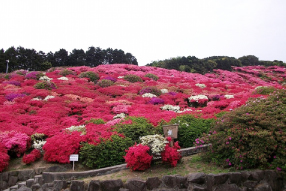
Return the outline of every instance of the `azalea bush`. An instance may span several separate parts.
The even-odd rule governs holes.
[[[114,84],[114,82],[110,80],[104,79],[102,80],[100,80],[97,84],[101,87],[108,87]]]
[[[160,96],[162,94],[161,90],[155,87],[146,87],[142,89],[139,91],[140,96],[141,95],[142,95],[146,93],[150,93],[156,95],[156,96]]]
[[[41,81],[43,82],[38,82],[37,85],[36,83],[34,87],[37,89],[44,89],[49,90],[56,89],[57,88],[55,84],[55,83],[48,81]]]
[[[142,78],[136,75],[130,74],[124,76],[124,80],[126,80],[132,83],[139,82],[143,82]]]
[[[232,166],[238,169],[253,168],[270,168],[286,170],[286,137],[286,121],[285,117],[286,113],[286,90],[277,90],[266,99],[264,98],[253,99],[234,111],[225,114],[220,118],[218,120],[213,129],[211,129],[212,133],[204,135],[211,144],[210,151],[205,154],[205,158],[209,161],[212,161],[223,166]]]
[[[0,172],[2,172],[9,164],[10,157],[7,152],[8,152],[4,144],[0,142]]]
[[[41,158],[41,154],[40,150],[37,149],[33,149],[29,154],[24,154],[23,159],[22,157],[22,161],[26,164],[31,164],[31,163],[36,161],[40,159]]]
[[[156,81],[160,78],[156,75],[151,73],[148,73],[144,76],[152,79],[155,81]]]
[[[165,147],[164,151],[161,153],[162,159],[163,162],[168,164],[174,167],[176,166],[178,162],[182,157],[178,151],[181,147],[179,145],[178,141],[175,142],[173,147],[171,147],[170,142],[172,141],[171,137],[167,137],[168,142]]]
[[[109,139],[105,140],[103,139],[100,143],[96,145],[87,143],[82,144],[82,146],[80,150],[80,159],[85,166],[92,168],[100,168],[122,164],[124,161],[123,157],[125,154],[125,150],[133,144],[133,142],[130,138],[126,137],[126,138],[116,135],[112,135]]]
[[[126,150],[126,154],[124,157],[126,164],[127,162],[127,167],[130,167],[133,171],[138,170],[142,171],[147,169],[150,168],[151,164],[153,158],[149,153],[150,148],[146,145],[139,144],[135,144],[134,146],[128,148],[130,149]]]
[[[5,132],[0,132],[0,141],[5,147],[12,156],[17,155],[15,156],[20,157],[31,145],[31,139],[27,134],[18,132],[16,131],[7,131]]]
[[[91,81],[93,82],[97,82],[99,79],[100,78],[98,74],[94,72],[90,71],[86,71],[88,72],[83,72],[79,74],[79,77],[82,78],[87,78]]]
[[[60,71],[59,74],[60,75],[64,76],[71,75],[75,75],[75,72],[71,70],[67,69],[64,69]]]

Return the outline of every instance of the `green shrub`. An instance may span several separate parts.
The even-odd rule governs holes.
[[[47,81],[42,81],[40,82],[34,85],[36,86],[33,86],[37,89],[48,89],[46,90],[56,89],[57,88],[55,84],[53,82]]]
[[[203,157],[209,161],[213,161],[222,166],[233,166],[238,169],[253,168],[274,168],[286,170],[286,117],[286,90],[278,90],[266,99],[254,99],[249,101],[243,106],[231,112],[225,114],[222,118],[218,119],[216,124],[212,130],[214,133],[208,137],[212,147]]]
[[[160,128],[156,128],[150,123],[149,123],[147,119],[142,117],[127,117],[126,120],[116,125],[116,129],[115,129],[118,133],[122,133],[123,134],[127,137],[132,139],[134,144],[135,142],[139,143],[140,141],[140,139],[138,139],[142,136],[158,134],[160,130]]]
[[[255,91],[252,93],[256,94],[269,95],[269,94],[274,92],[274,91],[277,89],[271,86],[267,87],[268,86],[259,86],[257,87],[256,87]]]
[[[99,81],[97,84],[101,87],[108,87],[114,84],[114,82],[110,80],[102,79],[104,80]]]
[[[71,75],[75,75],[75,72],[71,70],[65,69],[62,70],[58,73],[63,76]]]
[[[90,71],[86,71],[88,72],[84,72],[80,73],[79,77],[82,78],[89,78],[89,80],[96,83],[99,79],[100,78],[98,74],[94,72]]]
[[[204,133],[208,133],[210,129],[215,120],[214,119],[210,119],[196,118],[192,115],[181,115],[171,120],[169,124],[177,124],[179,125],[178,130],[178,137],[179,145],[184,148],[190,147],[194,146],[195,139],[199,137]]]
[[[112,166],[124,163],[124,158],[122,157],[126,154],[125,150],[129,148],[129,147],[133,145],[133,141],[129,138],[123,138],[117,135],[113,135],[110,139],[106,140],[102,140],[101,144],[95,145],[84,143],[82,146],[79,153],[80,159],[85,166],[92,168],[101,168],[105,167]]]
[[[142,88],[139,92],[140,95],[142,95],[146,93],[150,93],[156,95],[156,96],[160,96],[162,94],[161,90],[156,88],[157,87],[146,87]]]
[[[132,83],[139,82],[143,82],[142,78],[136,75],[128,74],[130,75],[126,75],[125,74],[124,79]]]
[[[46,61],[46,62],[41,63],[40,66],[40,70],[43,71],[50,69],[52,66],[51,62]]]
[[[151,73],[148,73],[144,76],[152,79],[155,81],[156,81],[160,78],[156,75]]]
[[[104,120],[99,118],[100,119],[96,119],[92,118],[92,119],[85,121],[85,124],[91,123],[96,124],[105,124],[105,121]]]

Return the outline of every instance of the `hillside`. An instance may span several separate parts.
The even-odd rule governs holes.
[[[284,67],[275,66],[267,67],[259,66],[235,67],[233,72],[218,69],[204,75],[193,73],[189,73],[153,67],[118,64],[113,65],[101,65],[94,68],[87,67],[53,68],[45,72],[30,72],[19,70],[7,75],[1,73],[0,78],[0,147],[3,153],[8,152],[10,156],[21,155],[29,148],[25,144],[29,142],[35,133],[42,134],[42,138],[49,138],[49,145],[60,143],[67,148],[65,157],[72,153],[79,152],[79,143],[83,141],[83,131],[88,138],[84,141],[95,144],[101,143],[101,138],[108,138],[117,133],[113,128],[115,124],[121,123],[128,124],[134,122],[123,118],[129,116],[146,118],[155,128],[180,115],[189,114],[205,119],[214,118],[221,112],[229,112],[242,105],[251,97],[266,97],[263,87],[285,89],[286,72]],[[45,154],[46,160],[66,163],[67,159],[58,159],[57,152],[52,155]],[[72,135],[74,143],[68,142]]]

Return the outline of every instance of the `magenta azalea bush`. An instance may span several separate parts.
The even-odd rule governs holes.
[[[160,68],[122,64],[113,64],[111,65],[102,65],[92,68],[84,66],[76,67],[69,67],[65,69],[55,68],[46,72],[44,77],[41,72],[18,71],[7,75],[0,75],[0,141],[10,155],[20,156],[30,148],[30,136],[36,133],[43,134],[48,137],[44,146],[44,159],[53,162],[68,162],[68,155],[79,151],[81,142],[99,144],[101,139],[105,139],[116,133],[116,124],[128,123],[132,126],[133,121],[124,120],[125,117],[144,118],[151,127],[157,129],[175,118],[186,114],[205,119],[216,119],[217,114],[223,112],[227,113],[245,105],[249,98],[267,98],[269,90],[285,88],[285,68],[278,66],[264,67],[260,66],[234,67],[232,72],[219,69],[204,75]],[[65,134],[67,128],[83,125],[92,119],[102,119],[106,124],[95,124],[89,123],[86,127],[86,136],[75,133]],[[95,82],[107,79],[113,83],[101,87]],[[260,90],[256,87],[265,87]],[[125,129],[125,133],[131,133]]]

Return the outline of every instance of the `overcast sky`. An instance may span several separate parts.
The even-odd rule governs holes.
[[[46,54],[50,51],[55,52],[62,48],[70,52],[73,48],[87,50],[89,46],[99,47],[103,49],[109,48],[118,49],[132,53],[137,59],[140,66],[145,65],[153,61],[180,56],[194,56],[201,58],[212,56],[232,56],[237,58],[246,55],[255,55],[261,60],[281,60],[286,62],[286,0],[171,0],[52,0],[5,0],[1,1],[0,48],[7,49],[12,46],[16,47],[33,48],[38,51],[43,50]]]

